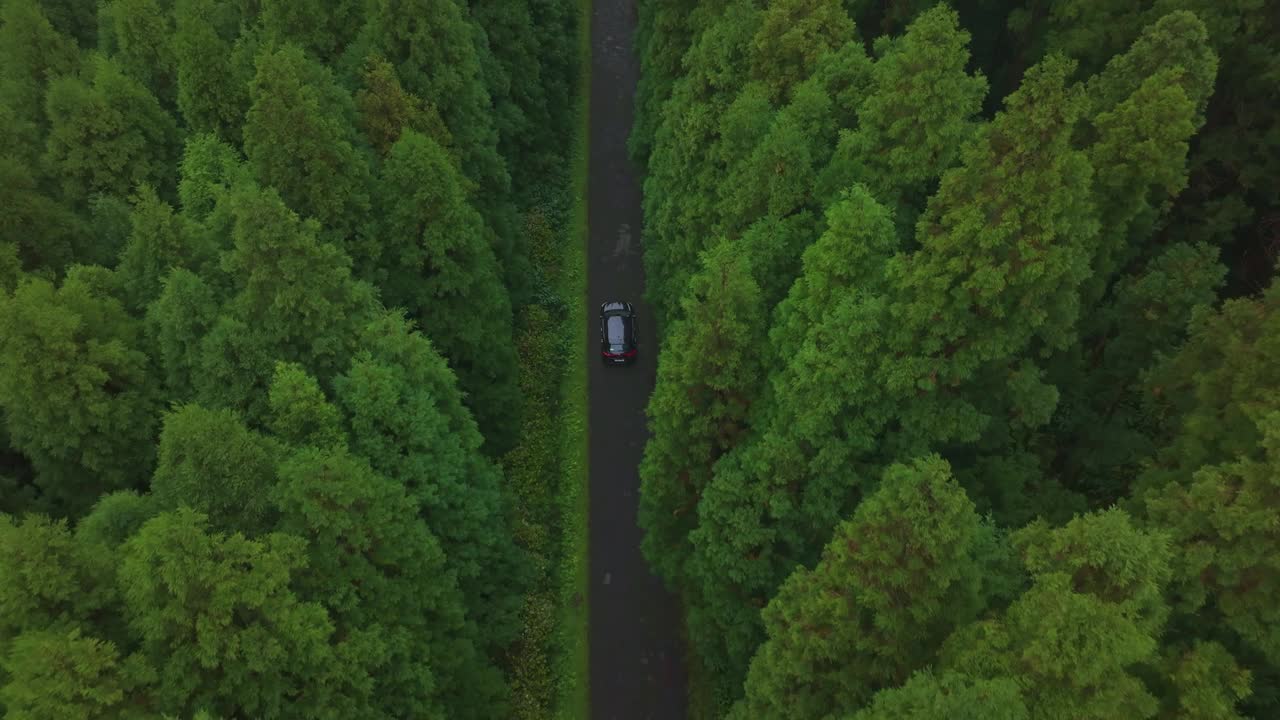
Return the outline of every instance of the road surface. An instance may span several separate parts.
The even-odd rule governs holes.
[[[639,482],[638,468],[647,434],[644,410],[655,381],[656,340],[647,305],[642,301],[644,282],[640,240],[641,196],[637,175],[627,156],[626,139],[631,129],[638,64],[631,45],[636,22],[635,0],[595,0],[592,18],[592,71],[590,104],[588,293],[591,346],[589,378],[590,534],[590,703],[592,720],[682,720],[686,701],[679,613],[674,599],[649,569],[639,551],[641,534],[636,522]],[[598,356],[598,309],[602,302],[615,299],[634,303],[638,316],[639,355],[630,367],[603,367]]]

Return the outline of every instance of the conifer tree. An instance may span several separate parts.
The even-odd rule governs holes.
[[[651,565],[675,588],[683,585],[685,564],[689,555],[688,535],[696,523],[698,502],[718,458],[731,449],[748,429],[749,407],[761,380],[765,317],[758,288],[753,279],[747,259],[727,242],[706,254],[703,267],[691,280],[682,318],[673,325],[659,360],[658,380],[647,411],[654,438],[647,443],[641,468],[640,525],[646,532],[642,548]]]
[[[1112,718],[1118,715],[1135,718],[1154,717],[1158,704],[1135,672],[1139,665],[1156,661],[1157,642],[1168,610],[1162,595],[1169,577],[1170,552],[1167,536],[1134,528],[1125,512],[1114,509],[1078,518],[1056,530],[1039,520],[1012,536],[1033,579],[1032,586],[999,617],[967,626],[949,638],[942,652],[941,668],[987,679],[1011,678],[1022,690],[1030,717]]]
[[[197,405],[187,405],[166,414],[158,448],[158,461],[151,487],[155,504],[159,509],[191,508],[201,513],[215,529],[229,531],[236,530],[252,535],[267,529],[273,514],[269,498],[275,479],[275,466],[282,452],[277,443],[246,428],[234,412],[227,410],[208,410]]]
[[[359,124],[366,137],[380,155],[385,156],[404,130],[411,129],[429,137],[448,151],[452,145],[452,138],[436,107],[429,105],[402,87],[391,64],[379,56],[370,56],[366,60],[361,77],[363,86],[354,95],[359,114]]]
[[[220,714],[275,718],[320,713],[356,679],[346,674],[328,641],[334,629],[322,606],[299,599],[289,584],[306,563],[306,544],[302,539],[277,533],[254,539],[208,531],[204,516],[190,509],[179,509],[150,519],[123,547],[118,577],[130,627],[149,666],[163,669],[150,693],[158,706],[187,715],[198,708],[211,708]]]
[[[241,19],[235,4],[218,0],[174,0],[175,32],[172,43],[176,64],[178,88],[178,106],[188,128],[196,133],[213,133],[221,140],[238,146],[241,138],[241,127],[250,104],[248,83],[253,77],[253,68],[242,63],[245,48],[235,46]]]
[[[318,0],[263,0],[258,17],[266,45],[273,46],[295,43],[321,62],[327,64],[339,58],[358,33],[362,16],[362,4],[354,0],[340,0],[325,2]]]
[[[357,148],[354,104],[346,91],[338,85],[327,68],[308,58],[297,45],[288,45],[257,56],[256,73],[250,87],[250,106],[243,125],[245,157],[260,183],[274,187],[289,207],[303,217],[319,220],[323,237],[342,241],[358,227],[368,211],[371,176],[367,160]]]
[[[163,3],[158,0],[113,0],[104,8],[108,11],[115,48],[114,54],[125,73],[147,87],[167,109],[175,109],[177,100],[177,62],[173,46],[175,26],[171,3]]]
[[[131,230],[117,267],[122,292],[128,299],[130,307],[136,311],[142,310],[162,293],[164,280],[173,268],[182,267],[197,270],[213,256],[212,248],[199,247],[201,239],[184,215],[174,213],[173,208],[159,198],[150,186],[141,186],[136,195],[130,217]]]
[[[126,196],[142,183],[152,184],[164,194],[172,193],[176,179],[172,170],[178,152],[179,132],[175,122],[146,87],[124,74],[116,61],[97,55],[87,64],[85,79],[69,76],[59,78],[50,84],[45,105],[50,124],[44,159],[51,174],[59,183],[67,200],[73,203],[86,203],[91,195],[99,192]]]
[[[0,657],[0,667],[10,675],[0,688],[0,706],[12,720],[37,720],[41,718],[99,718],[110,719],[136,717],[128,709],[128,694],[146,672],[133,658],[124,660],[114,645],[84,634],[78,629],[28,631],[15,639],[5,656]]]
[[[1279,285],[1273,285],[1262,298],[1230,300],[1218,311],[1197,313],[1187,344],[1155,369],[1145,381],[1154,406],[1165,418],[1170,441],[1159,451],[1139,480],[1137,495],[1154,525],[1169,532],[1179,551],[1174,562],[1177,611],[1199,620],[1194,624],[1230,627],[1245,645],[1261,653],[1272,666],[1280,665],[1280,641],[1274,600],[1280,579],[1274,525],[1280,509],[1276,502],[1276,473],[1280,455],[1280,382],[1275,359],[1280,356]]]
[[[372,275],[389,306],[406,308],[453,368],[486,442],[485,452],[496,457],[511,449],[517,439],[520,416],[520,401],[515,375],[517,364],[511,339],[511,308],[493,255],[486,241],[483,220],[467,203],[461,177],[439,144],[415,132],[406,131],[391,149],[379,182],[380,249]]]
[[[418,515],[418,507],[401,484],[377,474],[365,462],[340,450],[308,448],[296,452],[280,466],[280,484],[273,494],[282,511],[279,529],[310,538],[307,565],[294,583],[300,598],[320,602],[329,613],[337,637],[346,637],[338,652],[355,658],[369,676],[355,710],[360,715],[375,713],[380,717],[419,717],[482,718],[503,716],[501,675],[477,654],[473,641],[477,628],[465,619],[464,600],[439,544]]]
[[[982,568],[975,554],[980,523],[972,503],[952,478],[947,463],[934,455],[907,465],[891,465],[878,489],[859,505],[851,520],[840,526],[812,572],[802,566],[793,573],[762,613],[769,638],[754,657],[745,687],[746,695],[729,716],[733,718],[789,718],[840,717],[864,705],[875,690],[904,683],[912,672],[926,665],[952,629],[974,618],[981,609]]]
[[[342,427],[341,417],[336,408],[328,402],[317,381],[299,365],[292,363],[277,363],[270,388],[269,401],[271,410],[269,426],[273,436],[294,447],[341,448],[346,446],[346,437]]]
[[[7,429],[14,447],[30,458],[37,472],[37,482],[47,501],[57,506],[60,515],[80,515],[104,491],[141,486],[151,466],[159,407],[149,361],[140,350],[140,328],[117,300],[92,287],[84,272],[73,271],[59,288],[43,279],[27,278],[10,297],[0,297],[0,407],[5,410]]]
[[[430,342],[399,317],[390,313],[370,323],[360,338],[363,349],[346,373],[335,381],[336,399],[348,420],[352,451],[368,459],[375,472],[398,480],[419,503],[425,520],[438,539],[482,634],[481,647],[486,651],[504,646],[515,634],[523,572],[519,553],[511,539],[498,468],[479,452],[482,439],[463,404],[452,372]]]
[[[691,640],[717,669],[739,668],[726,676],[728,686],[736,685],[755,646],[762,639],[758,610],[797,564],[813,562],[838,522],[851,511],[865,469],[855,464],[858,452],[869,450],[865,422],[845,410],[871,381],[870,367],[856,365],[860,352],[872,350],[877,307],[860,302],[859,278],[873,274],[874,257],[891,249],[895,241],[889,214],[857,186],[829,212],[829,229],[805,254],[805,270],[777,315],[782,326],[792,314],[808,313],[794,324],[800,334],[791,345],[779,338],[771,341],[785,360],[784,369],[771,378],[751,439],[720,461],[698,507],[698,528],[690,535],[694,548],[689,573],[700,598],[691,605]]]
[[[855,182],[865,183],[874,197],[893,211],[901,236],[909,239],[931,183],[958,160],[960,148],[978,128],[974,120],[988,86],[982,74],[967,74],[969,34],[960,27],[956,12],[941,4],[916,18],[899,39],[883,38],[876,43],[877,59],[871,68],[871,89],[857,106],[857,127],[842,131],[838,148],[821,181],[828,197]]]
[[[47,120],[44,111],[44,96],[49,83],[58,77],[72,74],[80,65],[80,53],[75,40],[52,26],[42,2],[35,0],[6,0],[0,7],[0,101],[0,107],[14,114],[13,119],[6,123],[6,132],[11,131],[11,123],[23,121],[35,128],[48,129]]]
[[[899,718],[912,718],[916,720],[1029,720],[1030,716],[1021,698],[1017,683],[1009,678],[983,679],[977,680],[956,672],[932,673],[926,670],[915,674],[904,686],[879,691],[867,706],[852,716],[850,720],[895,720]]]

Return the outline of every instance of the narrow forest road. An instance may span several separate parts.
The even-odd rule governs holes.
[[[657,342],[652,318],[643,300],[644,280],[640,243],[641,194],[637,177],[627,155],[626,140],[631,128],[638,64],[631,43],[636,24],[635,0],[594,0],[592,19],[588,224],[588,316],[591,344],[589,377],[590,557],[590,707],[592,720],[678,720],[685,716],[685,685],[679,613],[674,599],[649,569],[639,550],[641,535],[636,519],[639,485],[638,469],[647,433],[644,410],[655,381]],[[636,363],[628,367],[603,367],[597,354],[599,305],[614,299],[635,303],[638,318],[639,352]]]

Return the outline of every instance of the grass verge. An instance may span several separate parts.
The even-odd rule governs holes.
[[[585,720],[589,717],[588,570],[588,461],[587,390],[588,347],[586,310],[588,305],[586,272],[588,235],[587,212],[591,69],[591,0],[579,0],[578,93],[578,120],[572,166],[572,203],[561,275],[561,290],[569,305],[565,320],[570,361],[561,389],[561,476],[563,484],[559,495],[562,538],[559,598],[561,615],[559,645],[561,649],[554,717],[563,720]]]
[[[531,301],[520,310],[516,335],[521,361],[519,381],[525,404],[520,445],[503,459],[507,479],[515,501],[514,528],[517,541],[528,554],[533,574],[523,603],[521,636],[510,650],[508,662],[511,692],[511,716],[517,720],[586,720],[589,712],[587,558],[587,354],[586,319],[587,183],[590,58],[590,0],[579,0],[578,61],[581,65],[572,149],[561,183],[525,216],[524,236],[529,252],[533,287]]]

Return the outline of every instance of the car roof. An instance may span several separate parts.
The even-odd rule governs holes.
[[[625,318],[617,315],[608,316],[606,323],[607,329],[607,337],[609,342],[615,344],[623,344],[626,340],[626,334],[628,322]]]

